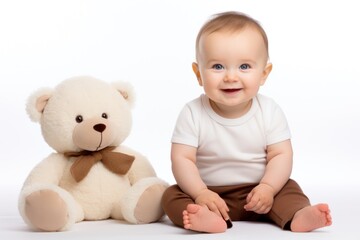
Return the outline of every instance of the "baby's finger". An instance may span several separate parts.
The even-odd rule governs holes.
[[[247,196],[246,200],[248,204],[250,202],[253,196],[253,192],[251,191]]]
[[[228,214],[228,210],[222,208],[221,210],[220,208],[220,212],[221,214],[223,219],[225,220],[229,220],[230,218]]]
[[[260,200],[254,200],[256,199],[252,198],[249,203],[244,206],[245,210],[249,211],[253,211],[257,209],[256,206],[258,205],[259,201]]]
[[[258,204],[254,205],[256,206],[252,208],[252,211],[257,212],[255,213],[261,214],[265,209],[266,208],[262,203],[258,202]]]
[[[260,205],[259,207],[255,207],[253,211],[259,214],[265,214],[269,212],[271,208],[265,205]]]
[[[261,213],[259,214],[267,214],[271,209],[271,207],[265,207],[265,210],[261,210]]]
[[[219,210],[217,206],[215,205],[217,204],[215,204],[211,202],[212,203],[208,203],[207,206],[209,210],[216,213],[217,215],[222,216],[222,215]]]

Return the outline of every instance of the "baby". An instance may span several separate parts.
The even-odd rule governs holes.
[[[296,232],[306,232],[331,225],[332,221],[328,205],[324,203],[312,205],[297,183],[289,177],[292,170],[293,155],[290,132],[286,119],[281,109],[272,99],[258,93],[259,88],[264,84],[272,69],[272,64],[268,62],[268,40],[265,32],[257,21],[246,15],[235,12],[225,12],[215,16],[200,29],[196,41],[196,63],[191,64],[199,84],[203,88],[205,93],[185,105],[178,118],[172,137],[171,159],[173,172],[177,185],[170,186],[163,196],[162,205],[169,218],[175,225],[199,232],[217,233],[226,231],[231,225],[230,219],[234,221],[270,221],[282,228]]]

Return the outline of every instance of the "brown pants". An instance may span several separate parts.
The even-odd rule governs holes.
[[[289,229],[292,218],[297,211],[305,207],[310,205],[309,199],[305,195],[297,183],[290,179],[275,197],[272,208],[268,214],[258,214],[254,212],[244,210],[244,206],[246,203],[246,197],[257,184],[245,184],[230,186],[225,186],[207,187],[211,190],[219,194],[219,195],[226,203],[230,210],[229,213],[230,219],[234,221],[272,221],[283,229]],[[186,208],[187,205],[195,201],[188,195],[183,192],[176,184],[168,188],[165,192],[162,199],[162,206],[165,212],[173,223],[178,226],[183,227],[183,217],[182,213]]]

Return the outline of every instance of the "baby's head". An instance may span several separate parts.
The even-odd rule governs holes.
[[[268,46],[268,39],[266,33],[260,24],[254,19],[242,13],[236,12],[226,12],[214,15],[210,20],[203,25],[198,34],[196,40],[196,57],[198,61],[201,50],[200,49],[200,42],[203,37],[216,32],[233,33],[237,33],[242,31],[245,29],[250,28],[258,32],[261,36],[263,40],[264,45],[266,52],[266,56],[268,60],[269,55]]]
[[[196,61],[192,65],[193,70],[197,78],[199,85],[203,87],[205,93],[211,101],[214,110],[224,109],[229,110],[230,106],[232,113],[239,113],[235,116],[239,116],[243,113],[244,106],[251,106],[251,102],[253,98],[257,94],[259,89],[265,82],[272,68],[272,64],[268,62],[269,57],[268,50],[268,40],[265,32],[257,21],[241,13],[233,12],[227,12],[216,15],[206,23],[199,31],[196,42]]]

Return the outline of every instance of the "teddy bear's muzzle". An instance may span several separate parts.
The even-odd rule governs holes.
[[[115,138],[114,131],[112,131],[111,122],[107,119],[95,117],[97,118],[87,119],[76,125],[73,131],[73,141],[76,146],[83,150],[91,151],[95,151],[100,150],[113,144],[114,138]]]

